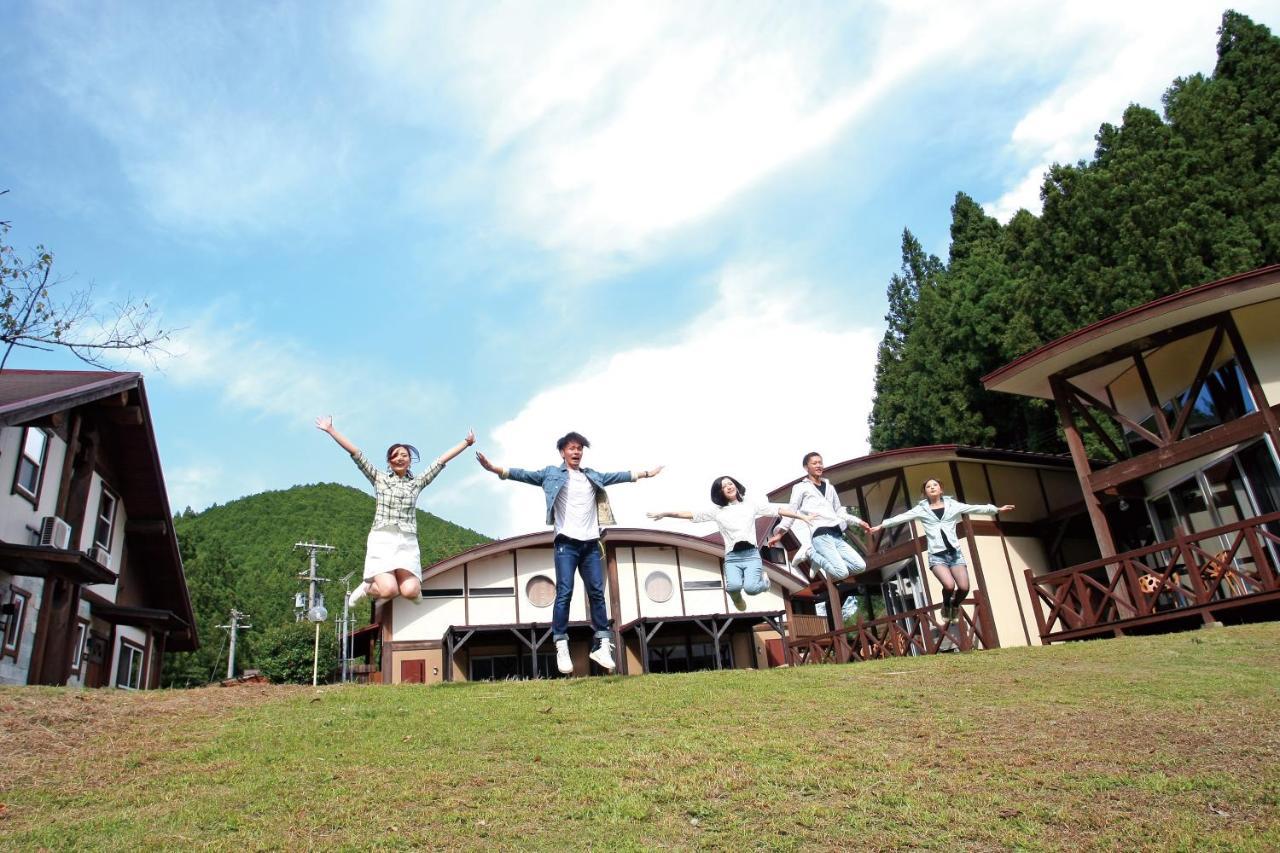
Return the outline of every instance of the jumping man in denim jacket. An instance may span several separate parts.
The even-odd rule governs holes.
[[[574,588],[574,570],[581,575],[586,587],[595,642],[589,657],[608,671],[616,668],[612,653],[612,632],[605,604],[599,540],[600,525],[615,524],[605,488],[611,485],[656,476],[664,467],[660,465],[651,470],[602,473],[580,466],[583,450],[591,445],[580,433],[570,432],[556,442],[564,463],[559,466],[549,466],[541,470],[507,469],[494,465],[479,451],[476,455],[481,466],[499,477],[542,487],[547,505],[546,523],[555,527],[554,558],[556,574],[556,596],[553,610],[552,633],[557,653],[557,667],[563,675],[574,670],[568,647],[569,608]]]

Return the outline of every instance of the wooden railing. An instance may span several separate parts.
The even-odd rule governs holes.
[[[789,662],[793,665],[830,662],[837,663],[914,655],[925,655],[954,650],[965,651],[991,647],[989,631],[980,614],[986,611],[982,590],[977,590],[967,605],[962,606],[956,619],[949,624],[941,618],[941,604],[920,608],[867,621],[860,618],[856,623],[837,630],[801,636],[790,630],[787,645]]]
[[[1206,621],[1213,621],[1213,610],[1236,606],[1280,591],[1276,559],[1280,552],[1280,513],[1273,513],[1201,532],[1177,535],[1174,539],[1036,577],[1029,569],[1025,575],[1034,603],[1040,635],[1044,642],[1098,635],[1105,632],[1122,633],[1125,627],[1201,614]]]

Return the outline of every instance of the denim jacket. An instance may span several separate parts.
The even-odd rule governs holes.
[[[528,484],[541,486],[544,492],[547,507],[546,524],[553,525],[555,500],[561,490],[567,485],[569,476],[566,463],[559,466],[551,466],[535,471],[511,467],[501,473],[502,479],[509,479]],[[603,473],[584,467],[579,469],[588,479],[594,488],[596,501],[598,523],[603,526],[616,523],[604,488],[617,483],[633,482],[635,478],[631,471]]]
[[[923,499],[911,509],[882,521],[880,526],[884,528],[896,526],[913,520],[922,522],[926,535],[928,553],[942,552],[947,550],[947,540],[958,548],[960,541],[956,533],[957,523],[964,514],[973,513],[993,515],[998,513],[998,508],[994,504],[972,505],[957,501],[949,496],[943,496],[943,514],[941,520],[936,516],[927,499]]]

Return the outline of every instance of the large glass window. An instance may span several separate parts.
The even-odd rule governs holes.
[[[48,434],[42,429],[29,427],[24,430],[21,445],[21,452],[15,476],[14,491],[34,500],[38,497],[48,446]]]
[[[142,648],[122,639],[120,645],[115,686],[126,689],[140,689],[142,685],[142,674],[143,652]]]
[[[468,678],[473,681],[493,680],[526,679],[531,678],[532,668],[529,654],[473,656],[470,661]],[[538,653],[537,658],[537,678],[563,678],[556,667],[554,653]]]
[[[3,635],[3,654],[8,656],[17,657],[20,648],[27,607],[30,597],[29,593],[15,587],[10,587],[7,599],[3,605],[4,630]]]
[[[649,672],[685,672],[715,669],[715,657],[714,644],[709,641],[682,639],[675,639],[669,642],[662,642],[649,645]],[[721,642],[721,668],[733,668],[732,644],[727,639]]]
[[[95,527],[94,544],[106,551],[110,552],[117,505],[117,498],[109,489],[104,486],[101,491],[97,521]]]
[[[82,620],[78,622],[77,631],[73,653],[72,666],[72,671],[78,675],[82,673],[83,664],[86,656],[88,638],[89,634],[89,623]]]
[[[1184,436],[1194,435],[1256,411],[1256,407],[1249,393],[1240,367],[1234,358],[1212,372],[1207,378],[1194,402]],[[1166,402],[1161,407],[1168,424],[1173,427],[1192,390],[1190,385]],[[1153,445],[1133,432],[1125,430],[1125,438],[1130,450],[1134,455],[1153,449]],[[1154,413],[1139,423],[1153,434],[1159,434]]]

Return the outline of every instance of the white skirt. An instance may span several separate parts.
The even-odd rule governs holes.
[[[373,529],[368,536],[363,578],[367,581],[380,574],[392,573],[397,569],[407,570],[420,580],[422,571],[420,550],[416,535],[393,529]]]

